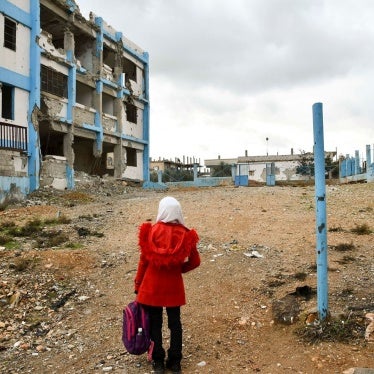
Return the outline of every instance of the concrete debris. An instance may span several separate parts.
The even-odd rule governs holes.
[[[374,343],[374,313],[368,313],[364,316],[369,320],[369,324],[366,329],[365,334],[365,340],[369,342],[370,343]]]
[[[374,374],[374,369],[370,368],[351,368],[344,371],[343,374]]]
[[[265,257],[258,252],[256,251],[251,251],[250,253],[246,252],[243,254],[247,257],[256,258],[261,258]]]

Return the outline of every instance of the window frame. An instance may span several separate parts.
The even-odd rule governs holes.
[[[1,83],[1,88],[0,86],[1,94],[1,111],[0,116],[1,118],[14,121],[14,115],[15,91],[15,87],[7,84]]]
[[[138,123],[137,119],[138,119],[137,107],[133,104],[129,103],[125,103],[126,118],[128,122],[130,122],[136,124]]]
[[[125,147],[126,151],[126,162],[127,166],[136,167],[137,167],[137,151],[135,148]]]
[[[17,23],[13,19],[6,17],[4,17],[4,31],[3,35],[4,39],[3,44],[4,47],[14,51],[16,51],[17,35]]]
[[[68,99],[68,77],[64,74],[48,66],[42,64],[40,73],[41,77],[41,90],[49,93],[56,96]]]

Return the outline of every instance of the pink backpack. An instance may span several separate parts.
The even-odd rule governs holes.
[[[148,351],[149,358],[151,358],[151,352],[153,345],[150,338],[150,333],[149,316],[144,306],[136,301],[132,301],[123,310],[123,322],[122,341],[127,351],[131,354],[140,355]]]

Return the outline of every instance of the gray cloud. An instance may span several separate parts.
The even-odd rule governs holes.
[[[150,57],[151,116],[154,150],[159,145],[158,133],[168,126],[199,131],[199,150],[209,151],[214,143],[219,143],[219,137],[228,137],[227,126],[232,130],[232,143],[238,142],[241,149],[245,147],[243,128],[249,133],[247,137],[262,150],[264,137],[269,136],[278,147],[311,150],[311,105],[317,101],[323,101],[326,112],[326,147],[349,146],[351,128],[360,122],[362,134],[355,132],[355,141],[372,142],[374,113],[371,97],[374,70],[372,62],[374,58],[374,2],[369,0],[165,0],[77,0],[83,14],[91,10],[148,52]],[[176,146],[176,151],[192,145],[185,142]],[[330,134],[331,128],[339,132],[339,136]],[[200,134],[203,127],[209,130],[208,134]],[[236,156],[234,147],[232,157]]]

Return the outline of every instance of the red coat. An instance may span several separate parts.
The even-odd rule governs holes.
[[[190,230],[181,224],[157,222],[154,226],[149,222],[141,224],[139,232],[139,244],[141,253],[137,273],[135,279],[135,291],[137,291],[137,301],[145,305],[169,307],[180,306],[186,304],[185,292],[182,274],[194,269],[200,265],[200,257],[197,250],[198,236],[195,230]]]

